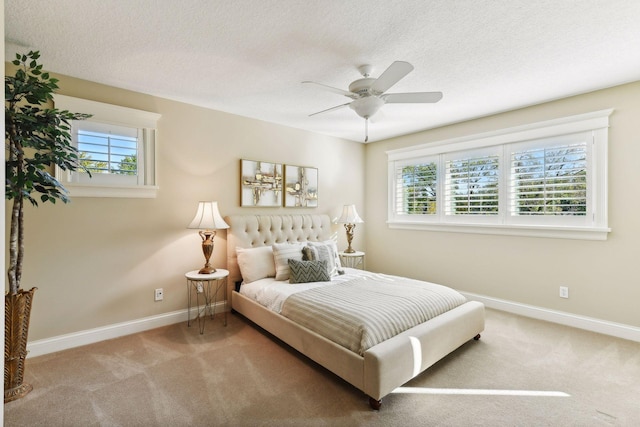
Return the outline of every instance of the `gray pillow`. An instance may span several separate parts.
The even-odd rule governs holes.
[[[298,283],[319,282],[330,281],[331,279],[327,267],[327,260],[307,261],[301,261],[293,259],[289,259],[288,262],[290,272],[289,277],[289,283]]]
[[[339,263],[339,259],[337,253],[334,249],[331,244],[313,242],[309,242],[302,250],[302,260],[312,261],[313,260],[327,260],[327,270],[330,276],[333,276],[344,273]]]

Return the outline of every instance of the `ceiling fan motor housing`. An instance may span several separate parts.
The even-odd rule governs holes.
[[[375,78],[364,78],[353,81],[349,86],[349,91],[356,94],[360,96],[367,96],[374,94],[370,92],[370,88],[377,79]]]

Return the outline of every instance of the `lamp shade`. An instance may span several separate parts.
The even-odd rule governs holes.
[[[350,205],[345,205],[343,208],[342,214],[336,221],[337,223],[344,224],[352,224],[361,223],[365,222],[359,217],[354,204]]]
[[[200,201],[197,210],[196,214],[192,221],[187,228],[194,229],[203,229],[207,230],[226,229],[230,227],[224,220],[219,212],[217,202],[205,201]]]

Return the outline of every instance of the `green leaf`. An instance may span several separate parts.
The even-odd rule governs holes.
[[[69,121],[87,119],[90,115],[46,108],[51,99],[59,81],[43,71],[43,65],[36,60],[40,57],[39,51],[31,51],[25,55],[16,54],[16,60],[12,61],[18,67],[13,76],[5,76],[5,126],[6,130],[5,189],[5,197],[9,199],[24,198],[37,207],[38,202],[31,193],[39,193],[38,199],[43,202],[69,201],[66,190],[49,172],[56,166],[72,171],[84,168],[77,156],[77,150],[72,144]]]

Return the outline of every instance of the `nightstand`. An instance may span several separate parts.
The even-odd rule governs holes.
[[[229,272],[223,269],[216,269],[215,273],[207,274],[199,274],[197,269],[184,274],[187,279],[188,303],[188,326],[191,327],[192,297],[195,293],[196,311],[196,315],[194,319],[198,319],[200,334],[204,333],[204,324],[208,313],[212,320],[215,315],[216,306],[218,294],[221,290],[223,294],[223,301],[224,325],[227,326],[227,315],[226,311],[227,297],[227,279]]]
[[[352,253],[340,252],[339,253],[341,264],[343,267],[364,269],[364,264],[365,252],[357,251]]]

